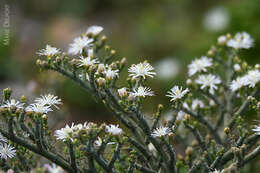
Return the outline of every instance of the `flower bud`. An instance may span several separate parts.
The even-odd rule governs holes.
[[[98,67],[97,71],[100,75],[103,71],[104,73],[105,67],[105,65],[103,64],[99,64]]]
[[[223,46],[224,45],[225,45],[227,41],[227,37],[225,35],[221,35],[223,36],[218,37],[218,44]]]
[[[12,93],[12,89],[10,88],[5,88],[3,91],[4,100],[8,100],[10,97]]]
[[[120,62],[121,65],[125,65],[127,60],[125,59],[127,58],[123,57]]]
[[[224,128],[224,131],[227,136],[230,132],[230,129],[231,128],[228,127]]]
[[[104,43],[107,39],[107,37],[105,35],[101,37],[101,42]]]
[[[186,82],[187,85],[190,86],[192,85],[192,80],[191,79],[187,79]]]
[[[116,52],[114,49],[110,51],[111,56],[113,56],[117,53]]]
[[[241,70],[241,68],[239,64],[234,64],[234,66],[233,67],[236,72],[240,72]]]
[[[97,79],[97,81],[99,86],[102,86],[100,87],[104,86],[104,85],[106,81],[104,78],[100,77]]]
[[[187,147],[185,151],[185,154],[189,156],[192,155],[193,151],[193,148],[191,147]]]
[[[126,88],[124,87],[125,88],[118,89],[118,93],[121,98],[124,97],[126,97],[128,93],[127,92]]]

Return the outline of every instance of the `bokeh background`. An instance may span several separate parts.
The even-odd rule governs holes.
[[[162,0],[158,1],[146,0],[80,0],[76,1],[66,0],[46,0],[42,1],[28,0],[24,1],[0,0],[0,19],[1,23],[0,36],[0,88],[13,87],[15,96],[26,95],[31,101],[37,95],[50,92],[56,94],[62,98],[64,105],[61,110],[55,117],[58,121],[53,122],[56,128],[64,126],[64,123],[89,121],[100,122],[113,122],[114,120],[111,115],[100,103],[96,103],[91,96],[69,80],[53,72],[40,72],[35,63],[37,57],[36,52],[48,43],[66,52],[71,41],[81,33],[86,31],[87,27],[93,25],[99,25],[105,28],[104,33],[108,38],[108,42],[117,52],[119,56],[128,58],[128,65],[147,59],[157,70],[158,76],[148,82],[157,95],[146,100],[149,105],[144,108],[148,115],[157,104],[162,103],[169,107],[168,99],[164,96],[167,90],[175,84],[183,84],[187,71],[186,65],[195,57],[199,57],[206,54],[211,45],[215,43],[218,36],[228,32],[233,34],[240,31],[245,31],[251,34],[255,41],[255,47],[242,53],[241,58],[245,59],[251,64],[260,62],[260,41],[260,0],[220,0],[216,1],[202,0]],[[125,68],[123,76],[128,74]]]

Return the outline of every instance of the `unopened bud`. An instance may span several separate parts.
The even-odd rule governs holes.
[[[189,156],[192,155],[193,151],[193,148],[191,147],[187,147],[185,151],[185,154]]]
[[[104,86],[104,85],[106,81],[104,78],[100,77],[97,79],[97,81],[99,86]]]
[[[230,132],[230,129],[231,128],[228,127],[224,128],[224,131],[227,136]]]
[[[122,89],[118,89],[118,93],[121,98],[124,97],[126,97],[128,93],[127,92],[126,88],[120,88]]]

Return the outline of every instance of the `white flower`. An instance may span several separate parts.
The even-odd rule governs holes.
[[[247,85],[251,88],[255,87],[255,86],[260,80],[260,71],[258,70],[250,70],[245,77],[245,81],[246,79],[245,83],[247,83],[244,85]]]
[[[139,86],[139,87],[132,90],[134,91],[130,93],[135,97],[144,97],[145,98],[147,96],[153,96],[154,94],[152,90],[151,92],[151,89],[147,87]]]
[[[184,119],[184,117],[186,113],[182,111],[179,111],[177,114],[176,120],[180,120],[179,121]]]
[[[13,99],[5,101],[3,105],[0,107],[4,108],[8,108],[15,107],[20,109],[24,109],[23,108],[24,103],[20,103],[20,102]]]
[[[227,41],[227,37],[224,35],[222,35],[218,37],[218,44],[221,45],[225,45]]]
[[[194,110],[197,108],[204,108],[204,104],[202,100],[197,99],[193,99],[195,100],[192,100],[192,107],[191,105],[193,111]]]
[[[73,43],[70,44],[69,47],[68,53],[71,54],[75,55],[80,54],[82,54],[84,48],[88,48],[90,47],[92,42],[93,42],[93,39],[91,38],[89,38],[85,36],[81,37],[78,37],[74,39]]]
[[[57,139],[62,141],[65,142],[66,140],[70,140],[73,141],[72,135],[73,131],[73,128],[74,124],[73,123],[71,127],[68,125],[67,125],[63,128],[59,129],[61,130],[56,130],[54,135]]]
[[[118,74],[119,70],[115,69],[117,70],[113,70],[109,67],[102,73],[105,75],[106,79],[110,80],[114,79],[114,78],[119,76],[119,72]]]
[[[44,164],[44,167],[47,168],[48,173],[64,173],[63,169],[59,166],[58,166],[53,163],[52,165],[48,164]]]
[[[256,128],[252,129],[255,133],[256,135],[260,135],[260,126],[256,126],[254,127]]]
[[[113,135],[121,135],[123,132],[121,128],[119,128],[119,125],[115,125],[111,124],[110,125],[106,125],[106,131],[107,133],[111,133]]]
[[[133,64],[128,70],[129,74],[132,78],[143,77],[145,80],[146,76],[154,78],[152,77],[157,74],[154,71],[153,73],[154,68],[148,63],[146,62],[142,62],[144,63],[140,63],[136,65],[137,64]]]
[[[58,98],[58,97],[51,94],[47,94],[45,95],[41,95],[41,97],[36,99],[35,102],[40,105],[55,106],[58,110],[58,106],[56,106],[62,104],[61,99]]]
[[[198,72],[207,72],[207,69],[206,68],[211,66],[213,65],[212,63],[212,59],[205,56],[202,56],[200,59],[196,59],[192,61],[192,63],[188,65],[189,70],[188,72],[189,76],[191,76]]]
[[[8,139],[7,141],[7,137],[6,139],[0,132],[0,142],[1,142],[7,143]]]
[[[157,151],[153,144],[151,143],[148,144],[148,149],[151,153],[152,152],[153,155],[156,156],[157,156]]]
[[[60,50],[47,44],[45,49],[40,50],[37,54],[39,55],[43,55],[46,56],[51,57],[60,53]]]
[[[179,89],[179,86],[174,86],[171,90],[166,93],[169,93],[165,96],[172,98],[171,99],[170,101],[174,101],[180,99],[189,92],[189,90],[187,87],[184,91],[181,86]]]
[[[161,126],[161,127],[154,129],[151,135],[151,136],[155,138],[156,137],[158,137],[167,136],[170,132],[171,131],[170,128]]]
[[[252,47],[254,42],[254,41],[250,36],[248,33],[244,32],[240,33],[236,33],[235,37],[232,39],[231,39],[227,42],[227,46],[232,47],[236,49],[242,49],[240,48],[248,49]]]
[[[159,79],[168,80],[168,79],[172,79],[178,75],[180,71],[180,63],[176,58],[170,57],[162,60],[157,63],[155,69]]]
[[[244,77],[237,77],[237,79],[233,80],[230,85],[230,88],[232,92],[234,92],[246,85],[246,81],[247,81],[246,77],[242,76]]]
[[[241,68],[239,64],[234,64],[234,66],[233,67],[236,72],[242,71],[241,70]]]
[[[124,87],[120,89],[118,89],[118,93],[120,97],[124,97],[127,96],[128,93],[127,92],[126,88]]]
[[[210,172],[211,173],[222,173],[224,171],[222,170],[223,171],[218,171],[216,168],[215,170]]]
[[[214,90],[218,89],[217,84],[220,84],[221,82],[221,81],[219,77],[212,74],[208,74],[206,75],[199,75],[197,79],[194,81],[198,84],[203,85],[199,88],[203,89],[207,87],[209,87],[209,92],[212,94],[214,94]]]
[[[39,113],[43,114],[47,114],[48,112],[53,111],[50,107],[51,106],[35,103],[34,104],[30,104],[27,108],[26,106],[26,111],[31,112]]]
[[[5,144],[0,144],[0,158],[7,160],[8,158],[12,158],[16,155],[16,151],[10,144],[4,143]]]
[[[95,36],[100,34],[103,30],[103,27],[94,25],[92,26],[90,26],[87,31],[87,34],[91,34]]]
[[[89,56],[85,58],[82,56],[80,56],[80,60],[79,61],[78,66],[81,67],[83,66],[88,67],[95,64],[99,63],[100,62],[96,59],[93,59],[89,57]]]

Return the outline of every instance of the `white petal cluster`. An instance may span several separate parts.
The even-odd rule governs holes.
[[[154,78],[152,77],[157,74],[154,71],[153,73],[154,68],[148,63],[146,62],[142,62],[144,63],[134,64],[128,69],[129,75],[130,77],[135,78],[141,77],[145,79],[146,77],[146,76]]]
[[[90,66],[98,63],[100,62],[96,59],[89,57],[90,56],[86,57],[80,56],[79,62],[78,65],[80,67],[85,67],[83,66],[87,67],[91,67]]]
[[[124,87],[120,89],[118,89],[118,94],[121,98],[127,96],[128,93],[126,88]]]
[[[56,164],[53,163],[52,165],[48,164],[44,164],[44,167],[47,169],[48,173],[64,173],[64,171],[61,167],[56,165]]]
[[[151,88],[140,86],[138,88],[134,88],[133,90],[134,91],[130,93],[135,97],[143,97],[145,98],[147,96],[153,96],[154,94],[152,90],[151,89]]]
[[[103,70],[103,74],[104,74],[106,79],[111,80],[119,76],[119,70],[115,69],[117,70],[113,70],[112,68],[108,67],[107,70],[106,68],[104,72]]]
[[[212,59],[205,56],[202,56],[200,59],[196,59],[192,61],[192,63],[188,65],[189,70],[188,72],[189,76],[191,76],[197,73],[198,72],[207,72],[207,67],[209,67],[213,65],[212,63]]]
[[[255,126],[254,129],[252,129],[255,133],[256,135],[260,135],[260,126]]]
[[[45,95],[41,95],[41,97],[40,97],[36,99],[35,98],[35,103],[39,105],[49,106],[53,106],[57,108],[58,110],[58,105],[61,105],[62,104],[61,99],[60,99],[56,96],[51,94],[47,94]]]
[[[191,106],[192,110],[194,110],[198,108],[204,108],[205,106],[203,101],[198,99],[194,99],[193,101],[192,99],[192,105]]]
[[[245,86],[246,82],[246,78],[244,77],[237,77],[236,79],[231,82],[230,87],[231,91],[234,92],[238,90],[244,86]]]
[[[205,75],[199,75],[197,79],[195,81],[196,83],[201,85],[201,87],[199,88],[203,89],[207,87],[209,87],[209,92],[212,94],[214,94],[214,90],[217,90],[218,89],[217,85],[221,83],[221,81],[219,77],[212,74],[209,74]]]
[[[15,107],[21,109],[23,109],[24,103],[20,103],[20,102],[13,99],[9,100],[8,100],[3,103],[4,104],[0,106],[3,108],[8,108]]]
[[[155,138],[157,137],[161,137],[166,136],[171,132],[170,128],[161,126],[162,127],[159,127],[153,130],[152,134],[150,135]]]
[[[236,35],[231,39],[227,42],[227,46],[230,47],[237,49],[243,49],[241,48],[247,49],[251,48],[253,46],[254,42],[254,41],[248,33],[244,32],[240,33],[236,33]]]
[[[70,44],[69,47],[68,53],[73,55],[82,54],[82,53],[85,48],[89,48],[94,40],[91,38],[89,38],[85,36],[81,37],[78,37],[74,39],[73,43]]]
[[[49,112],[53,111],[50,106],[36,103],[33,103],[26,107],[26,111],[29,112],[33,112],[43,114],[47,114]]]
[[[7,160],[8,158],[12,158],[16,155],[16,151],[15,148],[10,145],[11,144],[3,143],[5,144],[0,144],[0,158]]]
[[[175,101],[182,98],[183,97],[189,92],[189,90],[187,87],[184,91],[183,88],[178,86],[174,86],[171,90],[167,92],[168,94],[166,96],[171,98],[170,102],[171,101]]]
[[[223,169],[222,171],[218,171],[216,168],[215,170],[210,172],[211,173],[223,173]]]
[[[40,55],[51,57],[60,53],[60,50],[47,44],[45,49],[40,50],[37,54]]]
[[[219,45],[225,45],[227,41],[227,37],[224,35],[220,35],[222,36],[219,36],[217,41]]]
[[[119,129],[119,125],[115,125],[111,124],[110,125],[106,125],[106,132],[111,134],[114,135],[120,135],[124,132],[123,131],[120,127]]]
[[[151,153],[152,152],[153,155],[156,156],[157,156],[157,151],[153,144],[151,143],[148,144],[148,149]]]
[[[91,26],[88,28],[88,29],[86,34],[89,35],[87,34],[92,34],[93,36],[97,36],[98,35],[103,31],[103,27],[95,25]]]

